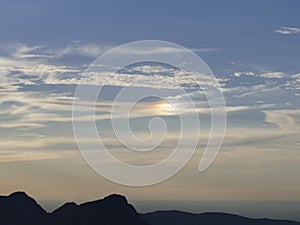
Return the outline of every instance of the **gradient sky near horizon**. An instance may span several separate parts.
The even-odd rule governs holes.
[[[97,198],[115,192],[125,194],[131,200],[222,201],[300,201],[300,101],[300,26],[299,1],[173,1],[54,1],[5,1],[0,2],[0,117],[0,191],[2,195],[18,190],[23,190],[41,200],[81,201]],[[221,151],[211,168],[200,174],[197,168],[203,149],[200,145],[192,159],[185,168],[169,180],[159,184],[147,187],[135,188],[118,185],[106,180],[94,172],[83,160],[76,145],[72,128],[72,105],[74,93],[81,74],[96,58],[113,47],[129,42],[147,39],[161,40],[174,42],[192,50],[204,60],[212,70],[219,81],[226,101],[228,112],[228,127]],[[158,66],[137,66],[133,74],[158,73],[165,68]],[[116,149],[120,148],[115,140],[107,138],[107,144]],[[100,118],[99,125],[102,130],[106,122]],[[174,143],[170,141],[163,148],[171,148]],[[120,83],[111,86],[121,86]]]

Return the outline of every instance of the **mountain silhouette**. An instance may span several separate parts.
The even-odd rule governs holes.
[[[300,225],[300,223],[292,221],[284,220],[259,219],[252,219],[236,215],[224,213],[217,213],[213,212],[198,214],[189,213],[185,212],[177,211],[158,211],[150,213],[142,214],[141,213],[141,217],[146,221],[152,225],[180,225],[184,224],[189,225],[245,225]]]
[[[65,204],[51,213],[47,213],[35,200],[23,192],[17,192],[7,196],[0,196],[0,224],[7,225],[103,225],[180,225],[184,224],[189,225],[214,225],[218,224],[227,225],[300,225],[300,223],[291,221],[264,219],[254,219],[223,213],[209,213],[195,214],[177,211],[160,211],[142,214],[138,214],[134,207],[128,203],[125,197],[120,195],[115,194],[108,196],[103,199],[84,203],[79,205],[73,202]]]
[[[121,224],[126,225],[150,225],[142,219],[136,211],[133,206],[129,204],[124,196],[114,194],[104,198],[104,199],[85,203],[78,205],[75,203],[67,203],[62,206],[51,213],[47,213],[35,200],[23,192],[17,192],[7,196],[0,196],[0,224],[7,225],[98,225],[102,224],[109,225],[117,225]]]
[[[39,205],[37,203],[34,199],[30,197],[23,192],[17,192],[7,196],[0,196],[0,224],[7,225],[35,225],[37,221],[41,224],[47,220],[47,212]]]
[[[51,214],[51,218],[52,224],[61,225],[93,225],[106,224],[115,225],[119,224],[130,225],[148,225],[148,223],[142,220],[132,205],[129,204],[124,196],[113,194],[101,200],[94,201],[85,203],[78,205],[74,203],[68,203],[64,205],[56,210]]]

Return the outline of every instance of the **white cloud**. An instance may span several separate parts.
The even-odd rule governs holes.
[[[26,137],[18,137],[16,136],[12,138],[1,138],[1,152],[8,150],[16,150],[20,149],[20,151],[27,150],[39,149],[45,147],[51,146],[59,144],[72,144],[75,142],[75,138],[72,136],[67,136],[61,137],[63,136],[40,137],[36,136]],[[86,141],[90,141],[92,140],[88,140]]]
[[[281,129],[287,133],[293,133],[299,131],[300,129],[299,125],[300,121],[300,111],[299,109],[295,110],[286,110],[282,109],[284,110],[267,110],[263,111],[265,114],[265,121],[269,123],[272,123],[276,125],[281,128]]]
[[[48,50],[47,49],[46,46],[39,45],[35,46],[30,46],[23,44],[20,43],[15,46],[12,47],[15,49],[15,52],[11,55],[16,58],[32,59],[37,58],[35,59],[51,58],[55,56],[46,51]]]
[[[65,116],[66,112],[71,112],[72,100],[66,93],[56,94],[47,95],[40,92],[29,92],[14,91],[8,93],[0,92],[0,102],[1,110],[0,114],[3,119],[1,120],[0,127],[5,128],[18,128],[20,127],[37,128],[45,126],[45,122],[46,123],[50,121],[54,122],[58,122],[71,121],[71,116]],[[12,102],[12,105],[7,103]]]
[[[43,46],[36,46],[18,45],[9,57],[0,57],[0,76],[0,103],[7,102],[16,102],[10,108],[2,109],[0,114],[14,116],[11,120],[1,122],[0,127],[5,128],[32,127],[32,128],[43,127],[48,122],[71,122],[71,117],[65,113],[70,113],[73,100],[72,93],[54,93],[51,95],[43,93],[43,89],[36,92],[28,91],[19,91],[18,88],[23,85],[34,85],[40,82],[44,85],[51,84],[61,84],[65,85],[76,84],[80,82],[99,85],[108,84],[113,86],[150,87],[160,89],[181,89],[183,85],[186,88],[193,88],[200,83],[202,88],[206,86],[214,86],[222,87],[213,78],[197,73],[186,73],[180,70],[158,66],[149,65],[137,66],[112,75],[107,83],[108,77],[106,72],[96,73],[82,73],[82,68],[77,68],[70,66],[50,64],[47,60],[33,57],[30,59],[24,55],[32,54],[41,55],[45,53],[50,54],[51,50]],[[226,94],[233,94],[232,98],[251,97],[256,97],[264,93],[272,93],[280,88],[279,84],[271,85],[265,83],[252,85],[250,84],[241,85],[237,87],[223,87],[222,91]],[[104,49],[90,45],[77,45],[67,47],[68,50],[62,50],[56,54],[61,57],[65,54],[84,54],[92,49],[96,51],[91,53],[95,55]],[[267,72],[259,74],[252,71],[245,71],[243,72],[235,72],[233,77],[239,77],[243,75],[254,77],[276,78],[286,78],[287,74],[280,72]],[[266,104],[258,106],[252,105],[248,105],[244,103],[228,107],[227,112],[233,112],[247,110],[272,108],[274,104]],[[144,111],[142,106],[141,110],[137,110],[133,116],[138,117],[158,115],[172,113],[160,108],[162,111]],[[197,111],[202,114],[206,114],[210,112],[207,105],[202,105],[203,98],[197,97]],[[300,82],[298,74],[291,76],[293,80],[286,84],[286,86],[297,88]],[[111,102],[103,104],[97,103],[97,110],[109,113]],[[179,49],[153,49],[154,53],[162,51],[165,52],[179,51]],[[171,96],[172,100],[178,97],[176,103],[183,108],[185,107],[179,96]],[[96,120],[108,119],[110,115],[105,114],[97,116]],[[83,121],[91,118],[82,117],[83,118],[77,118]],[[28,78],[21,78],[20,75],[29,75]],[[222,79],[223,83],[229,81],[226,79]],[[189,109],[185,109],[187,114]],[[167,74],[171,76],[163,76]]]
[[[283,78],[287,76],[287,74],[282,72],[273,71],[267,72],[259,72],[261,73],[250,71],[241,71],[237,72],[234,72],[233,75],[234,77],[238,77],[238,78],[242,76],[253,76],[267,78]]]
[[[156,47],[154,48],[151,46],[144,45],[139,48],[136,46],[133,48],[129,46],[120,48],[122,49],[115,49],[115,52],[121,54],[132,54],[141,55],[158,54],[162,54],[179,53],[183,53],[187,51],[183,48],[179,47]],[[221,50],[221,48],[192,48],[191,51],[198,52],[208,52]]]
[[[261,77],[266,78],[275,78],[279,79],[282,78],[287,77],[287,74],[282,72],[268,72],[260,74]]]
[[[21,85],[35,85],[37,81],[51,82],[52,79],[57,79],[57,77],[62,77],[68,74],[76,74],[82,70],[70,66],[62,65],[56,65],[48,61],[50,55],[55,56],[54,54],[48,54],[48,57],[45,57],[45,52],[50,52],[53,51],[43,46],[29,46],[22,44],[17,44],[9,49],[8,56],[4,57],[0,57],[0,91],[2,90],[6,91],[10,90],[14,91],[18,89]]]
[[[300,28],[294,27],[281,27],[273,31],[276,33],[287,35],[296,34],[300,33]]]
[[[91,57],[98,57],[100,56],[110,49],[114,47],[114,46],[110,45],[106,45],[86,44],[80,44],[80,42],[75,42],[73,43],[65,48],[64,48],[57,50],[53,50],[54,53],[56,57],[60,58],[69,55],[75,55]]]
[[[300,90],[300,73],[296,74],[295,74],[291,76],[292,79],[286,82],[285,87],[290,90]],[[297,95],[299,95],[299,93],[294,94]]]
[[[227,88],[225,88],[221,90],[225,93],[232,93],[234,97],[238,98],[242,98],[248,96],[257,96],[266,93],[271,93],[281,88],[279,87],[281,86],[269,86],[266,84],[258,84],[256,85],[242,86],[234,87],[230,88],[230,87],[226,89]]]
[[[251,76],[255,76],[255,73],[251,71],[244,71],[242,72],[234,72],[233,76],[234,75],[236,77],[240,77],[242,75]]]
[[[61,157],[59,155],[47,152],[28,152],[11,151],[11,150],[7,152],[7,153],[3,151],[0,152],[0,162],[3,163],[13,162],[28,161],[45,160],[52,159],[56,159]]]
[[[1,79],[1,89],[6,89],[20,86],[21,85],[35,85],[37,81],[41,81],[45,84],[77,84],[81,81],[88,84],[96,84],[101,85],[106,84],[108,76],[108,72],[80,73],[85,69],[81,67],[76,68],[71,66],[61,65],[56,65],[46,57],[46,53],[53,58],[60,58],[66,55],[73,55],[96,56],[100,55],[105,52],[108,48],[90,44],[88,45],[81,45],[77,43],[59,50],[50,49],[43,46],[29,46],[22,44],[17,44],[13,49],[9,56],[5,57],[0,57],[0,69],[1,75],[5,77]],[[188,85],[196,85],[195,79],[203,84],[214,85],[218,85],[217,81],[209,77],[196,73],[191,73],[187,74],[183,71],[156,66],[138,66],[131,71],[129,70],[125,73],[116,73],[111,76],[109,80],[109,85],[116,86],[125,86],[129,83],[136,87],[149,87],[170,89],[179,88],[184,84],[187,89]],[[183,49],[171,48],[159,48],[155,49],[151,49],[150,53],[146,50],[145,54],[155,53],[162,53],[179,52]],[[124,50],[133,53],[137,50],[129,48]],[[31,75],[21,79],[21,75]],[[144,54],[142,51],[135,54]],[[169,76],[163,76],[166,72]]]

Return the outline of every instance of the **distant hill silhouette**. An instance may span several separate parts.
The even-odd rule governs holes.
[[[224,225],[300,225],[300,223],[292,221],[282,220],[260,219],[252,219],[236,215],[224,213],[217,213],[213,212],[198,214],[189,213],[185,212],[177,211],[158,211],[150,213],[142,214],[141,213],[141,217],[146,221],[152,225],[184,225],[182,224],[189,225]]]
[[[235,225],[300,225],[300,223],[291,221],[263,219],[251,219],[235,215],[220,213],[212,213],[194,214],[176,211],[159,211],[151,213],[142,214],[138,214],[132,205],[129,204],[124,196],[114,194],[106,197],[103,199],[89,202],[78,205],[75,203],[67,203],[62,206],[51,213],[47,213],[35,200],[23,192],[17,192],[7,196],[0,196],[0,224],[3,225],[180,225]]]

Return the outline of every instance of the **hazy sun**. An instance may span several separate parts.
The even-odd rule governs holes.
[[[171,104],[164,100],[160,100],[158,101],[153,103],[152,107],[153,107],[155,111],[159,114],[166,115],[170,115],[178,113],[176,111],[176,110]]]

